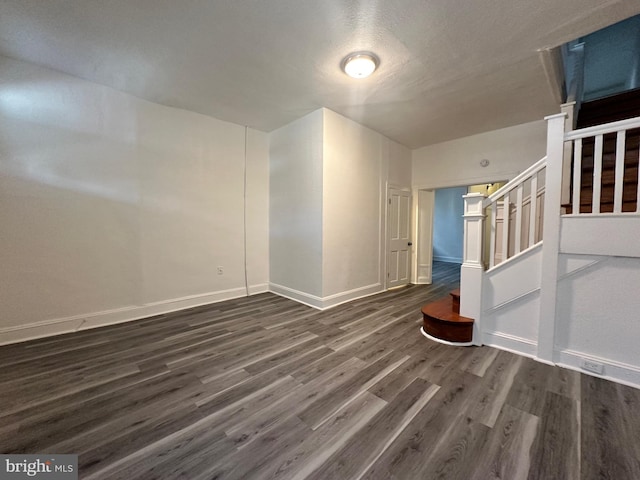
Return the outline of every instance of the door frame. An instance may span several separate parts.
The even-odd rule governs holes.
[[[432,284],[433,244],[433,225],[435,205],[435,189],[416,189],[413,196],[418,200],[415,202],[414,214],[415,222],[414,235],[415,257],[413,263],[412,274],[414,283],[419,284]]]
[[[503,182],[507,183],[520,172],[507,175],[501,175],[497,180],[495,176],[485,177],[426,185],[412,187],[413,199],[419,199],[413,202],[413,234],[413,243],[416,254],[413,258],[412,267],[412,282],[418,284],[431,284],[432,280],[433,248],[433,221],[435,205],[435,191],[439,189],[459,187],[467,187],[475,185],[488,184]],[[420,192],[431,192],[432,198],[424,198],[420,202]],[[421,251],[428,250],[428,254]],[[418,252],[423,252],[421,257]],[[419,267],[423,264],[422,271]]]

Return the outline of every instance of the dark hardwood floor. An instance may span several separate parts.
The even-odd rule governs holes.
[[[487,347],[451,347],[429,341],[420,334],[421,306],[458,286],[460,266],[436,264],[433,286],[412,286],[363,299],[321,312],[268,293],[128,323],[0,348],[0,453],[79,453],[80,479],[113,479],[390,479],[589,479],[640,480],[640,391]]]

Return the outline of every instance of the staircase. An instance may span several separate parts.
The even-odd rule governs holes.
[[[422,333],[427,337],[437,341],[451,345],[466,346],[471,345],[472,340],[474,320],[460,315],[460,289],[456,289],[447,296],[434,302],[424,305],[421,310],[423,317],[423,322]]]
[[[443,299],[423,307],[423,335],[456,345],[488,345],[523,354],[544,363],[559,365],[640,387],[640,358],[637,353],[637,340],[640,336],[637,289],[640,279],[640,167],[640,91],[624,94],[638,96],[637,107],[630,108],[630,101],[619,102],[617,98],[599,100],[597,105],[584,104],[578,123],[581,128],[573,129],[573,101],[562,105],[562,113],[548,116],[546,156],[518,175],[488,198],[482,192],[464,195],[464,242],[460,289],[454,296],[459,312],[451,299]],[[607,102],[620,105],[617,112],[608,106],[606,114],[596,110]]]
[[[571,130],[564,113],[548,117],[547,156],[535,163],[489,197],[479,194],[465,195],[465,235],[464,260],[461,270],[462,310],[461,314],[460,290],[422,307],[423,322],[422,333],[431,339],[454,345],[470,345],[495,344],[548,361],[553,358],[553,335],[546,332],[554,331],[556,297],[563,270],[581,261],[579,257],[564,257],[559,264],[560,255],[618,256],[640,258],[640,245],[634,240],[640,237],[639,182],[640,142],[640,90],[584,104],[577,124],[582,128]]]
[[[572,160],[572,171],[575,167],[575,163],[579,160],[581,173],[579,183],[573,178],[571,184],[571,197],[575,200],[562,206],[568,214],[577,213],[593,213],[594,197],[594,187],[599,190],[599,213],[613,213],[615,201],[616,161],[618,154],[624,155],[624,166],[621,176],[622,183],[621,212],[633,212],[637,211],[638,187],[638,164],[640,140],[640,129],[636,128],[624,131],[624,146],[618,153],[622,141],[615,133],[603,134],[600,144],[595,136],[584,138],[581,145],[581,155],[574,152]],[[583,103],[577,121],[577,128],[587,128],[640,116],[640,89],[617,95]],[[575,207],[577,197],[573,196],[575,184],[579,184],[579,208]],[[601,157],[601,167],[597,166],[596,155]],[[600,184],[594,184],[594,178],[600,176]],[[598,176],[597,168],[601,169]]]

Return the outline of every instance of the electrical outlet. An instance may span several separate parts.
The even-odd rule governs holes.
[[[586,359],[582,359],[582,361],[581,368],[588,371],[598,374],[602,374],[604,368],[603,364],[590,360]]]
[[[223,275],[224,273],[224,267],[222,266],[218,266],[217,269],[217,274],[219,275]]]

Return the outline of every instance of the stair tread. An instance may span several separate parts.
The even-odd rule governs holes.
[[[425,315],[434,320],[447,323],[458,324],[473,324],[474,320],[470,318],[462,316],[452,310],[452,305],[451,300],[448,296],[439,300],[427,304],[422,307],[421,312]]]

